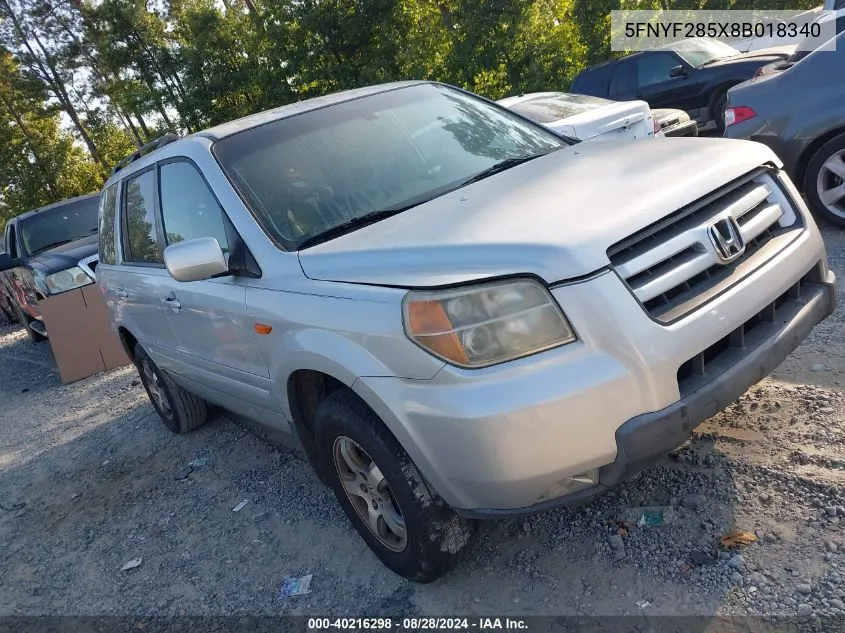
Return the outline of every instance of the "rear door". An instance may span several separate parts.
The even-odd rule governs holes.
[[[112,267],[106,266],[98,270],[101,286],[116,318],[136,337],[157,364],[168,369],[168,361],[177,345],[176,337],[164,313],[160,296],[161,285],[169,276],[163,265],[163,243],[157,218],[156,174],[153,166],[124,178],[119,194],[120,206],[119,222],[120,228],[120,265]]]
[[[702,107],[698,102],[698,95],[700,88],[698,79],[700,75],[673,51],[654,51],[637,56],[635,80],[636,86],[634,97],[646,101],[653,108],[673,107],[689,111]],[[670,77],[670,71],[677,66],[684,66],[690,72],[686,76]]]
[[[178,341],[175,371],[185,378],[225,395],[222,405],[239,410],[253,418],[264,418],[262,414],[247,410],[250,406],[279,412],[278,403],[271,391],[269,369],[260,352],[255,332],[255,323],[246,313],[246,277],[230,275],[203,281],[180,282],[167,275],[160,288],[162,305]],[[228,259],[231,243],[239,237],[203,176],[192,162],[183,157],[162,161],[158,166],[162,227],[166,245],[201,237],[215,237]]]

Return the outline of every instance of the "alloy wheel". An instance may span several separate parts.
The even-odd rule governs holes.
[[[160,412],[169,420],[173,420],[173,410],[158,374],[146,359],[141,362],[141,367],[149,393],[154,403]]]
[[[829,157],[823,164],[817,178],[817,188],[819,199],[831,213],[845,219],[845,150],[840,150]]]
[[[335,439],[333,449],[333,459],[336,472],[349,500],[361,519],[384,546],[393,551],[400,552],[406,548],[408,542],[407,531],[404,519],[386,479],[375,462],[359,444],[345,436],[340,436]]]

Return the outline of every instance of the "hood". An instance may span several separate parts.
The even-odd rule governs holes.
[[[98,235],[94,234],[88,237],[39,253],[30,260],[30,265],[47,274],[69,268],[78,264],[80,260],[98,253]]]
[[[668,138],[659,142],[638,140],[601,143],[581,143],[554,152],[452,192],[404,212],[298,253],[304,274],[311,279],[404,287],[430,287],[506,275],[533,274],[550,283],[588,274],[608,265],[607,249],[615,243],[765,163],[778,161],[773,153],[762,144],[718,138]]]
[[[702,67],[702,69],[723,67],[740,64],[746,64],[763,65],[787,59],[795,50],[796,46],[785,46],[772,49],[763,49],[742,54],[710,63]]]

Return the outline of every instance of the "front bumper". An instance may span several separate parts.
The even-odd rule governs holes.
[[[599,469],[599,484],[572,494],[528,507],[509,509],[474,509],[461,512],[465,516],[476,518],[493,518],[522,515],[570,504],[595,495],[637,474],[689,439],[694,429],[700,424],[735,401],[750,387],[772,372],[807,336],[813,327],[832,313],[836,304],[835,279],[831,273],[828,279],[820,283],[808,284],[803,298],[779,306],[785,315],[768,326],[768,335],[759,336],[757,345],[747,349],[740,360],[728,368],[716,378],[662,410],[637,416],[622,424],[616,432],[617,454],[614,461]]]
[[[360,377],[352,386],[385,422],[432,485],[450,506],[465,517],[488,518],[526,514],[574,502],[616,483],[646,467],[686,440],[696,425],[721,410],[776,367],[835,306],[835,276],[825,268],[824,244],[812,221],[804,232],[778,255],[702,308],[669,325],[653,321],[613,272],[552,289],[579,337],[578,342],[509,363],[478,370],[466,370],[447,366],[431,380],[373,377]],[[753,321],[755,325],[741,347],[718,354],[703,375],[685,379],[679,373],[690,360],[719,344]],[[563,496],[559,483],[598,470],[598,485]],[[795,297],[795,285],[804,278],[804,292]]]

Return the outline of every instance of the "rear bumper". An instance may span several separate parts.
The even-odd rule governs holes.
[[[698,124],[693,120],[684,122],[680,122],[662,129],[665,136],[670,137],[683,137],[688,136],[693,137],[698,136]]]
[[[735,401],[748,389],[774,370],[807,336],[813,327],[832,313],[836,304],[835,276],[829,272],[826,280],[809,286],[801,299],[790,305],[784,305],[785,317],[771,324],[765,338],[745,352],[743,357],[713,380],[664,409],[631,418],[616,430],[617,455],[614,461],[599,469],[599,484],[572,494],[522,508],[455,510],[460,514],[469,518],[491,519],[524,515],[572,504],[592,497],[640,472],[689,439],[694,429],[700,424]]]

